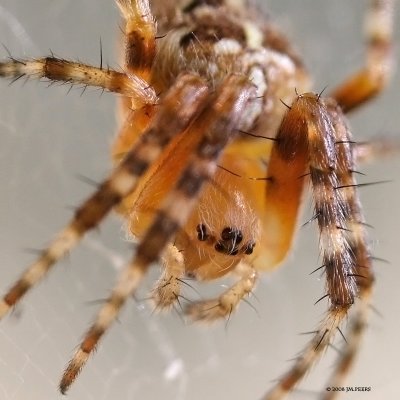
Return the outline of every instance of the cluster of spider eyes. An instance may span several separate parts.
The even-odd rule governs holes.
[[[238,247],[243,240],[243,236],[242,231],[234,227],[227,227],[223,228],[220,235],[220,239],[217,240],[214,235],[208,232],[208,230],[205,224],[201,223],[202,224],[198,224],[196,228],[198,241],[207,242],[214,244],[214,248],[217,252],[225,254],[234,256],[240,253],[248,255],[252,254],[255,246],[255,242],[250,241],[245,244],[240,248]]]

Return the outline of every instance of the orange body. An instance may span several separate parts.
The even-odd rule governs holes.
[[[291,246],[301,200],[303,182],[297,178],[305,172],[305,156],[297,159],[288,176],[288,166],[286,160],[280,160],[278,155],[272,155],[273,164],[270,159],[273,140],[242,134],[225,149],[219,162],[220,166],[212,181],[206,185],[185,227],[177,234],[174,243],[183,254],[186,273],[200,279],[214,279],[230,271],[244,258],[256,268],[262,270],[273,268],[283,260]],[[189,32],[195,32],[201,18],[197,15],[186,18],[187,27],[180,29],[181,39],[167,35],[157,41],[158,51],[152,69],[155,77],[150,80],[157,93],[164,93],[180,72],[191,70],[209,77],[210,81],[217,81],[225,74],[224,69],[234,69],[253,76],[260,96],[266,99],[249,111],[249,130],[252,135],[275,137],[286,109],[282,101],[290,103],[295,96],[294,87],[301,91],[308,88],[309,80],[300,63],[279,32],[272,27],[266,32],[247,33],[249,45],[240,44],[243,49],[236,53],[234,40],[230,39],[221,55],[215,54],[218,44],[204,41],[201,46],[193,42],[185,48],[175,45],[183,42]],[[143,236],[166,195],[175,184],[190,156],[198,144],[201,136],[190,128],[173,139],[161,156],[140,181],[137,189],[123,201],[119,209],[127,218],[129,231],[135,239]],[[118,162],[129,150],[147,127],[158,105],[136,108],[127,98],[120,101],[119,113],[123,122],[128,117],[128,122],[123,125],[113,147],[113,159]],[[221,244],[221,232],[227,228],[232,228],[241,234],[240,242],[222,252],[216,250]],[[176,20],[170,19],[164,29],[174,29],[179,20],[177,15]],[[211,30],[216,29],[215,22],[207,20]],[[216,74],[210,69],[210,59],[216,66]],[[272,174],[277,178],[273,183],[267,179]],[[262,47],[270,40],[270,48]],[[182,64],[177,64],[176,60],[183,60]],[[199,234],[199,229],[206,231]],[[260,60],[265,64],[260,66]]]

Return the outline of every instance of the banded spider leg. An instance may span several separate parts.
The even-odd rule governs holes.
[[[347,112],[358,107],[381,92],[388,82],[392,69],[392,47],[394,2],[385,0],[376,0],[371,3],[366,19],[367,55],[364,66],[335,90],[331,94],[332,100],[322,100],[317,96],[307,94],[299,97],[288,112],[280,128],[281,142],[292,147],[293,137],[296,133],[297,139],[307,150],[299,150],[299,159],[304,151],[308,154],[309,172],[315,207],[315,218],[318,222],[320,233],[320,245],[323,262],[322,268],[326,278],[326,293],[330,306],[327,314],[315,331],[315,335],[298,357],[292,367],[262,399],[269,400],[278,400],[284,398],[307,372],[328,346],[346,318],[349,310],[358,299],[345,336],[346,340],[333,373],[328,384],[329,388],[342,386],[359,347],[366,325],[374,279],[365,223],[357,193],[357,184],[355,180],[357,150],[341,110]],[[335,398],[341,392],[327,391],[322,394],[322,398],[326,400]],[[272,160],[282,144],[278,142]],[[302,125],[296,126],[296,121],[305,121]],[[373,145],[370,156],[374,155]]]

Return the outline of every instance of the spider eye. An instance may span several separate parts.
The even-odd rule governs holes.
[[[226,253],[226,249],[225,245],[221,242],[220,241],[216,243],[214,247],[217,252],[222,253]]]
[[[222,240],[227,241],[232,241],[236,243],[234,244],[239,244],[243,239],[243,235],[241,231],[236,228],[229,227],[225,227],[221,232],[221,236]]]
[[[197,233],[197,237],[199,241],[205,241],[208,239],[209,235],[208,235],[206,226],[203,224],[198,224],[196,228]]]
[[[245,246],[244,253],[247,255],[249,255],[253,253],[253,250],[256,244],[254,242],[250,242]]]

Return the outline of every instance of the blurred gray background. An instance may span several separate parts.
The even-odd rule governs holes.
[[[312,304],[323,294],[324,280],[309,273],[319,265],[316,226],[310,225],[300,230],[294,250],[282,268],[263,276],[251,302],[257,312],[244,303],[228,323],[207,328],[184,324],[176,313],[164,316],[154,315],[147,303],[131,301],[67,396],[69,400],[144,399],[192,400],[209,399],[232,400],[257,399],[290,364],[289,360],[300,350],[308,338],[298,333],[313,330],[324,312],[327,303]],[[20,81],[10,85],[4,80],[0,84],[0,183],[2,190],[0,198],[0,289],[4,291],[34,257],[28,249],[43,247],[71,216],[70,206],[78,205],[93,189],[77,178],[78,174],[100,181],[110,168],[109,147],[115,132],[114,95],[89,89],[81,96],[80,89],[73,89],[67,96],[68,87],[47,87],[46,83]],[[90,302],[106,297],[115,279],[116,270],[131,253],[118,217],[112,215],[97,233],[90,234],[81,245],[46,278],[0,326],[0,400],[45,400],[62,398],[56,388],[62,371],[99,306]],[[398,291],[400,276],[399,238],[400,214],[398,204],[400,192],[400,161],[393,159],[362,168],[368,175],[364,181],[391,180],[388,184],[363,188],[362,197],[367,220],[374,228],[371,232],[373,253],[388,260],[391,264],[376,263],[377,281],[374,306],[382,315],[372,314],[370,325],[355,367],[346,384],[350,386],[371,386],[371,392],[347,394],[343,399],[399,399],[400,389],[398,382],[400,343],[398,339],[400,297]],[[99,65],[99,40],[102,39],[104,60],[112,66],[118,65],[115,47],[117,39],[119,16],[114,1],[74,0],[0,0],[0,41],[17,57],[35,57],[49,54],[49,49],[60,56]],[[305,61],[315,78],[315,91],[334,86],[363,63],[362,19],[367,1],[269,0],[268,5],[271,12],[304,53]],[[353,115],[351,119],[354,135],[361,141],[376,134],[400,135],[400,90],[398,73],[384,95]],[[317,365],[292,398],[297,399],[317,398],[316,392],[323,388],[332,368],[336,351],[329,349],[326,359]],[[400,37],[397,25],[395,46],[398,57]],[[306,204],[304,219],[313,211]],[[7,56],[6,50],[0,50],[0,59]],[[196,298],[196,293],[188,290],[186,295]],[[146,297],[145,289],[138,297]]]

